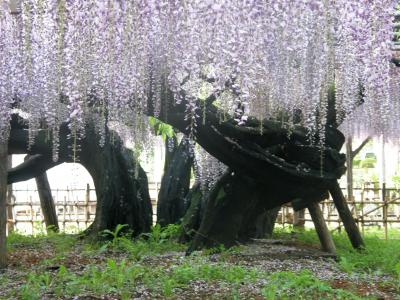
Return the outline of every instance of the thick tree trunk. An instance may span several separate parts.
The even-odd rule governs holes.
[[[7,143],[0,143],[0,269],[6,267],[7,263],[7,248],[6,244],[7,214],[6,206],[7,202],[7,175],[8,147]]]
[[[182,225],[182,232],[179,238],[179,242],[185,243],[193,239],[194,236],[199,229],[202,217],[202,212],[204,211],[204,207],[203,196],[201,187],[200,183],[196,182],[191,189],[185,198],[185,202],[187,203],[188,207],[184,216],[183,217],[181,225]]]
[[[334,89],[328,92],[328,110],[327,123],[324,129],[324,146],[320,147],[318,134],[313,136],[314,143],[310,145],[310,134],[307,129],[300,125],[296,125],[290,129],[290,133],[282,124],[272,120],[259,120],[249,117],[244,126],[238,126],[233,118],[221,122],[219,116],[223,114],[217,107],[212,104],[218,96],[212,94],[204,101],[206,105],[200,105],[198,115],[206,118],[198,117],[195,135],[197,142],[208,152],[233,170],[238,171],[250,177],[265,189],[265,200],[262,209],[271,209],[296,199],[297,205],[296,210],[305,208],[311,203],[318,201],[345,172],[345,156],[339,152],[345,140],[343,135],[337,128],[342,121],[336,117]],[[191,250],[218,243],[230,245],[236,240],[237,223],[241,223],[242,216],[235,216],[238,220],[224,212],[216,213],[211,211],[223,206],[226,211],[238,211],[242,209],[246,211],[251,202],[245,204],[234,201],[217,201],[213,199],[209,203],[199,231],[194,240]],[[173,106],[172,93],[166,92],[165,99],[166,103],[162,107],[168,110],[168,114],[164,111],[160,113],[161,119],[188,134],[188,120],[184,118],[186,106],[184,101],[180,104]],[[348,208],[347,203],[338,200],[336,204],[340,209],[342,214]],[[230,230],[225,229],[221,220],[226,216],[229,224],[233,224]],[[154,111],[150,106],[148,114],[152,115]],[[359,245],[362,240],[358,239],[353,245]],[[347,222],[349,231],[355,229]],[[348,235],[358,236],[358,232],[352,233]],[[168,119],[163,117],[168,115]]]
[[[173,135],[172,137],[166,136],[165,143],[165,157],[164,170],[164,174],[166,174],[171,164],[171,162],[178,147],[177,135]]]
[[[178,147],[174,152],[172,159],[168,162],[168,166],[166,171],[163,176],[157,202],[157,223],[163,226],[170,224],[175,224],[179,222],[186,212],[187,207],[185,203],[185,199],[190,187],[190,181],[191,169],[193,162],[193,158],[190,152],[190,146],[188,138],[184,137],[183,138]]]
[[[107,131],[105,138],[105,143],[102,148],[99,144],[100,137],[93,123],[86,126],[86,133],[84,138],[77,141],[79,163],[83,165],[91,175],[95,184],[97,200],[96,216],[92,225],[88,228],[87,233],[95,235],[106,228],[112,230],[119,224],[127,224],[134,235],[149,231],[152,224],[152,210],[148,187],[147,176],[134,157],[133,152],[125,147],[117,134]],[[31,155],[30,159],[8,172],[8,179],[9,183],[25,180],[36,177],[52,167],[64,162],[73,162],[73,146],[74,138],[68,138],[71,134],[67,122],[60,127],[59,161],[54,163],[51,156],[52,150],[45,131],[40,131],[33,144],[28,151],[26,147],[29,135],[27,129],[17,124],[12,128],[9,141],[10,153],[27,153]]]
[[[41,209],[47,230],[49,231],[58,232],[59,228],[57,214],[56,209],[51,191],[50,185],[46,173],[43,174],[35,178],[36,183],[38,191],[41,207]]]
[[[88,228],[87,233],[96,234],[105,229],[113,229],[119,224],[127,224],[134,235],[138,235],[144,232],[148,232],[152,225],[152,208],[148,188],[147,175],[137,162],[132,151],[124,147],[121,140],[117,139],[113,143],[109,142],[103,147],[98,146],[98,141],[87,138],[82,142],[82,150],[80,156],[80,163],[88,170],[92,177],[95,185],[97,199],[96,214],[93,224]]]
[[[259,238],[261,239],[262,238],[271,237],[272,234],[274,229],[277,217],[281,207],[277,207],[267,210],[266,210],[258,215],[254,223],[250,222],[249,231],[249,237]]]
[[[273,197],[273,192],[269,193],[271,190],[260,184],[248,177],[237,173],[226,173],[217,182],[208,195],[207,205],[198,231],[194,238],[190,247],[187,253],[200,249],[204,247],[208,248],[217,246],[221,244],[228,248],[239,243],[245,242],[252,238],[259,238],[272,233],[273,227],[280,207],[268,207],[268,197]]]

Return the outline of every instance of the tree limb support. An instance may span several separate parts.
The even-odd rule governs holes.
[[[314,224],[315,229],[318,235],[322,248],[323,251],[328,252],[334,254],[336,253],[336,248],[330,232],[327,226],[323,216],[323,213],[318,203],[319,202],[314,202],[310,204],[309,203],[308,209]]]
[[[342,221],[344,225],[345,229],[353,247],[353,248],[357,249],[361,249],[365,247],[364,243],[359,230],[354,219],[341,189],[337,181],[334,181],[329,190],[332,197],[337,210]]]

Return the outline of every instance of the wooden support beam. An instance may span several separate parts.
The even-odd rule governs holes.
[[[35,178],[41,206],[42,214],[45,222],[46,228],[49,231],[58,232],[59,230],[58,220],[57,216],[56,209],[52,195],[50,185],[47,176],[46,172],[45,172]]]
[[[355,220],[352,215],[342,191],[337,181],[335,181],[332,185],[329,191],[331,195],[334,202],[335,206],[342,221],[353,248],[357,249],[361,249],[365,247],[365,245],[361,236],[359,229],[356,224]]]
[[[336,248],[330,232],[328,228],[324,219],[322,211],[318,203],[314,201],[314,203],[309,204],[308,209],[314,224],[315,229],[318,235],[320,242],[321,242],[322,250],[329,253],[336,254]]]

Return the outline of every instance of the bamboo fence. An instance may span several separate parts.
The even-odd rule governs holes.
[[[348,201],[349,206],[362,232],[369,226],[376,226],[383,229],[386,239],[390,228],[400,228],[400,189],[394,188],[387,188],[384,184],[378,187],[367,186],[354,189],[354,201]],[[75,229],[75,231],[84,230],[93,222],[96,210],[96,199],[95,190],[90,188],[88,184],[86,189],[56,189],[52,191],[61,230]],[[8,210],[10,214],[8,218],[8,228],[25,228],[21,231],[32,234],[42,228],[43,218],[41,212],[40,203],[35,189],[13,190],[13,196],[9,197]],[[321,208],[328,226],[332,230],[342,230],[343,226],[333,203],[332,199],[326,199],[320,203]],[[303,222],[307,226],[312,226],[312,221],[310,216],[306,210],[302,218],[295,220],[295,214],[290,204],[282,207],[277,219],[277,223],[284,226],[296,222]],[[149,190],[153,208],[153,221],[156,221],[156,205],[157,197],[160,186],[160,182],[149,182]]]

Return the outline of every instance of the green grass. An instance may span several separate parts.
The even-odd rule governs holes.
[[[361,299],[361,298],[348,291],[333,288],[327,283],[318,279],[308,270],[304,270],[298,273],[288,272],[277,272],[272,274],[269,278],[269,283],[262,289],[262,293],[265,299],[340,299]]]
[[[130,299],[138,295],[138,287],[144,288],[154,297],[172,298],[181,289],[187,289],[196,279],[215,285],[229,286],[227,299],[241,299],[239,291],[242,286],[247,285],[257,286],[257,293],[267,299],[360,299],[350,291],[332,288],[330,283],[315,278],[309,270],[298,272],[271,272],[254,267],[231,263],[231,258],[239,253],[241,248],[225,249],[221,247],[204,251],[200,255],[182,258],[178,261],[169,261],[166,265],[161,257],[155,256],[166,252],[183,250],[187,247],[175,241],[181,229],[177,226],[170,226],[163,229],[158,226],[153,227],[151,232],[131,240],[129,233],[123,233],[124,226],[119,226],[113,231],[102,232],[110,239],[100,242],[89,242],[72,235],[52,233],[48,235],[40,234],[33,237],[14,233],[9,236],[9,250],[14,251],[22,248],[45,250],[50,246],[57,254],[49,260],[44,260],[37,266],[27,272],[22,279],[24,283],[17,288],[9,292],[8,298],[29,299],[41,299],[46,295],[74,297],[80,295],[92,295],[96,296],[113,295],[122,299]],[[335,233],[334,237],[339,258],[339,265],[345,272],[362,274],[381,273],[389,274],[400,283],[400,245],[398,240],[385,241],[370,233],[364,237],[368,249],[361,252],[353,250],[345,234]],[[98,262],[82,265],[80,270],[65,266],[63,258],[76,247],[82,249],[87,257],[101,258]],[[319,246],[317,235],[312,229],[295,233],[296,240],[301,243]],[[275,237],[291,240],[293,236],[290,230],[277,230]],[[8,285],[10,280],[0,275],[0,290]],[[218,253],[218,260],[211,262],[209,254]],[[48,270],[49,266],[58,266],[58,270]],[[152,256],[151,264],[144,258]]]
[[[7,243],[8,251],[12,251],[20,247],[40,249],[48,246],[49,244],[52,245],[57,253],[64,253],[70,251],[76,243],[78,236],[64,233],[59,233],[49,232],[49,234],[42,233],[34,235],[24,235],[20,233],[16,232],[12,232],[7,238]]]
[[[113,232],[107,230],[102,233],[103,236],[107,235],[112,238],[109,240],[86,245],[87,254],[94,252],[103,252],[110,251],[127,253],[130,259],[136,260],[140,260],[147,256],[165,253],[165,252],[178,251],[183,251],[186,249],[186,245],[176,242],[180,232],[180,227],[176,225],[170,225],[162,228],[158,225],[153,226],[150,233],[143,234],[132,241],[131,233],[122,233],[123,227],[119,225]]]
[[[303,299],[360,299],[350,292],[339,289],[333,289],[329,284],[314,278],[310,271],[303,271],[299,273],[287,272],[278,272],[270,274],[253,268],[248,268],[241,266],[218,264],[211,264],[206,261],[192,259],[180,265],[170,268],[152,267],[130,262],[123,260],[119,263],[113,260],[108,260],[106,264],[98,266],[88,266],[82,274],[78,275],[71,272],[62,265],[56,274],[48,272],[42,273],[33,272],[27,275],[27,283],[20,288],[15,295],[23,299],[40,299],[46,293],[54,294],[58,297],[63,295],[70,297],[87,294],[99,296],[112,294],[117,295],[124,299],[131,299],[135,293],[135,286],[144,285],[151,293],[168,298],[173,297],[177,288],[186,288],[193,280],[202,280],[212,283],[228,284],[234,292],[242,285],[248,283],[253,283],[263,278],[268,282],[262,287],[261,292],[265,299]]]
[[[400,239],[392,239],[384,240],[381,232],[374,231],[367,231],[363,238],[366,246],[365,250],[359,251],[353,249],[345,232],[340,233],[336,232],[332,235],[337,249],[337,254],[339,258],[339,263],[342,269],[349,273],[358,272],[371,274],[372,273],[379,274],[383,273],[396,276],[400,275],[399,271],[400,261]],[[319,240],[315,230],[305,230],[303,231],[297,231],[295,235],[296,240],[310,245],[319,246]],[[274,235],[275,237],[287,239],[291,237],[291,228],[286,229],[278,229]],[[392,230],[388,236],[397,237],[400,233],[400,231]]]

